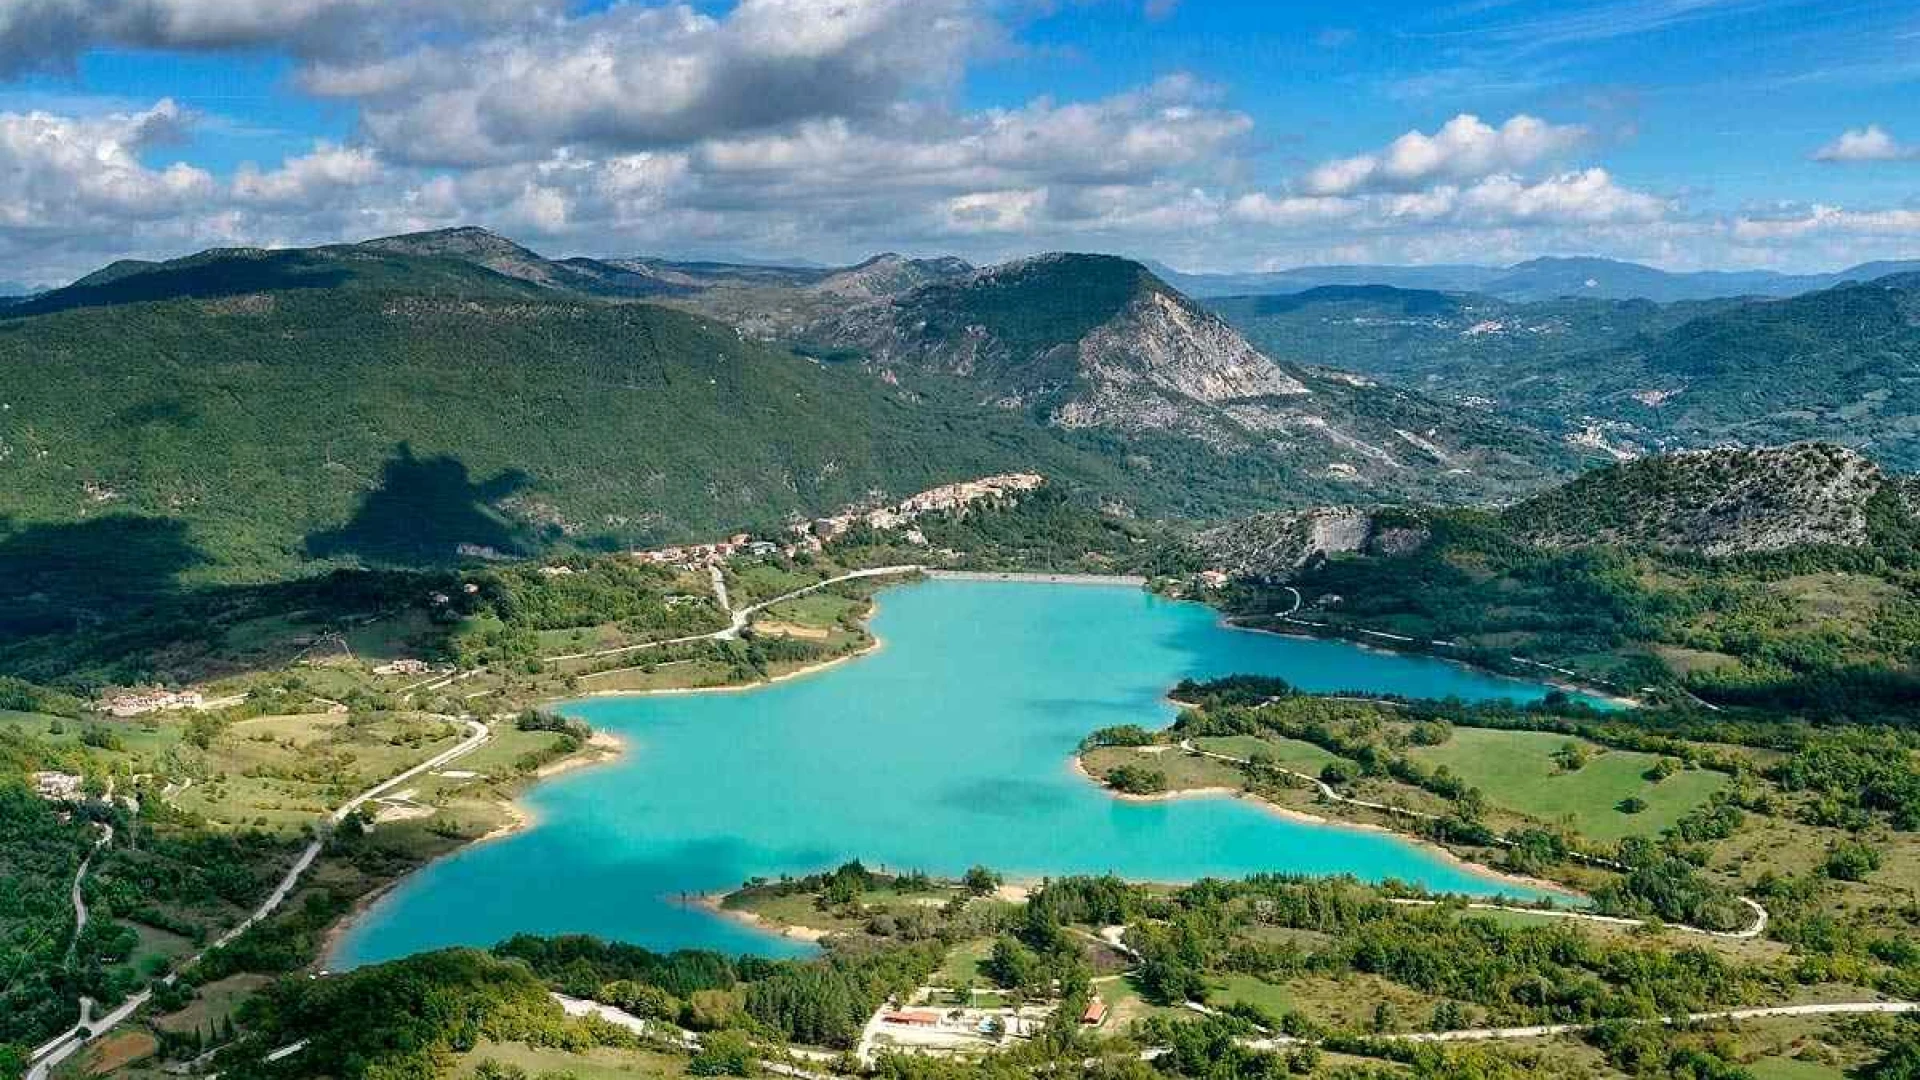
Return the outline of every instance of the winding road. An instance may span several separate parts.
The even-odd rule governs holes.
[[[74,1027],[34,1051],[24,1080],[45,1080],[50,1071],[86,1045],[134,1015],[152,996],[151,987],[125,999],[118,1007],[98,1018],[90,1017],[91,1000],[81,999],[81,1019]],[[338,825],[368,801],[405,782],[472,752],[491,739],[493,733],[484,722],[466,717],[469,735],[463,742],[377,784],[339,806],[328,818],[329,825]],[[225,946],[278,909],[287,900],[324,848],[325,835],[314,838],[298,857],[270,895],[248,917],[218,937],[210,946],[179,964],[178,969],[188,968],[211,952]],[[79,896],[80,881],[76,877],[75,888],[76,913],[83,922],[86,912]],[[170,973],[160,981],[170,986],[178,976]]]
[[[668,639],[590,651],[542,657],[542,662],[548,663],[613,656],[644,650],[708,640],[734,640],[759,612],[773,606],[847,581],[920,572],[926,568],[918,564],[907,564],[858,570],[823,580],[746,607],[731,609],[723,580],[715,580],[716,596],[731,611],[730,625],[720,630]]]

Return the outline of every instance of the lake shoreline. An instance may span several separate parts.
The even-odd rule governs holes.
[[[630,753],[631,741],[611,732],[598,729],[579,750],[544,766],[523,781],[515,792],[496,801],[509,819],[487,832],[430,859],[364,897],[326,931],[319,955],[322,967],[332,958],[346,935],[382,899],[407,880],[443,860],[529,830],[540,823],[538,815],[524,802],[524,795],[538,784],[573,772],[614,762]],[[570,702],[613,697],[641,697],[720,693],[741,693],[825,671],[879,651],[884,642],[869,630],[869,642],[855,651],[801,667],[766,680],[713,687],[688,687],[622,691],[591,691],[548,700],[544,703],[561,707]],[[773,937],[788,937],[769,924],[755,927]],[[870,602],[864,621],[870,622],[879,607],[877,599]],[[730,917],[744,913],[722,911],[715,902],[712,911]]]
[[[827,671],[854,660],[875,654],[883,648],[883,641],[870,627],[880,608],[877,589],[875,594],[868,598],[866,611],[861,616],[862,626],[869,640],[860,647],[850,652],[827,658],[763,680],[703,687],[668,687],[649,689],[588,691],[548,700],[548,704],[563,708],[569,702],[597,699],[632,697],[660,697],[697,694],[742,693]],[[901,583],[880,585],[881,590]]]
[[[1150,581],[1147,577],[1136,575],[1110,575],[1069,573],[951,570],[927,569],[922,571],[923,576],[931,580],[1106,586],[1143,587]]]
[[[624,756],[631,749],[627,740],[610,732],[596,731],[577,749],[512,782],[513,791],[496,797],[492,803],[504,813],[507,819],[481,835],[460,842],[357,898],[348,910],[324,930],[314,964],[320,971],[328,970],[345,937],[382,900],[417,875],[441,861],[532,829],[540,823],[540,817],[522,800],[529,790],[543,782],[564,774],[613,762]]]
[[[1534,677],[1518,675],[1464,658],[1448,656],[1419,649],[1401,648],[1375,641],[1362,640],[1339,633],[1314,633],[1311,627],[1289,630],[1241,625],[1232,615],[1216,608],[1222,626],[1230,630],[1306,641],[1338,643],[1369,652],[1395,657],[1428,659],[1458,667],[1476,674],[1524,685],[1538,685],[1593,698],[1622,709],[1644,708],[1644,702],[1598,686],[1584,684],[1564,678]],[[1192,601],[1211,608],[1202,601]]]
[[[1070,768],[1076,775],[1118,801],[1145,804],[1191,799],[1228,798],[1249,802],[1263,810],[1289,821],[1321,827],[1387,835],[1438,856],[1459,867],[1489,880],[1535,890],[1587,899],[1586,895],[1570,885],[1541,878],[1507,872],[1467,858],[1433,840],[1377,823],[1329,817],[1279,804],[1247,789],[1216,786],[1174,789],[1149,795],[1121,792],[1104,783],[1086,768],[1080,752],[1076,751],[1070,757]],[[1489,898],[1503,898],[1506,894],[1492,893]],[[1436,891],[1435,896],[1456,895]]]
[[[1083,781],[1103,788],[1111,799],[1145,803],[1229,796],[1247,798],[1266,815],[1313,827],[1383,835],[1435,856],[1486,884],[1507,884],[1545,891],[1560,896],[1577,895],[1577,890],[1558,883],[1530,880],[1496,871],[1428,841],[1370,823],[1335,820],[1280,805],[1233,788],[1173,791],[1149,796],[1133,796],[1108,790],[1085,771],[1076,752],[1070,760]],[[364,921],[365,915],[398,885],[441,860],[482,844],[530,830],[541,822],[518,798],[534,785],[583,768],[620,760],[631,747],[610,733],[585,752],[551,763],[538,774],[525,779],[524,787],[506,804],[510,820],[497,828],[427,861],[371,896],[330,929],[324,961],[331,959],[341,940]],[[671,697],[698,694],[739,694],[830,671],[884,649],[887,642],[871,629],[883,606],[876,594],[862,618],[870,640],[853,651],[805,665],[764,680],[719,686],[589,691],[547,701],[564,712],[568,704],[608,698]],[[964,577],[943,576],[945,580],[1015,582],[1050,585],[1131,586],[1135,579],[1071,575],[1021,576],[964,572]],[[778,924],[721,906],[716,898],[698,905],[774,940],[813,941],[806,933],[788,934]],[[1437,891],[1433,895],[1464,895],[1479,899],[1510,894],[1457,888]],[[1278,634],[1262,630],[1263,635],[1311,640],[1309,635]],[[1225,629],[1250,630],[1220,618],[1216,620]],[[1165,875],[1149,875],[1128,880],[1160,881]],[[1502,675],[1502,680],[1524,685],[1529,681]],[[1406,655],[1394,650],[1368,650],[1391,656]],[[1453,666],[1477,672],[1474,666],[1449,662]],[[1339,641],[1342,645],[1367,649],[1358,643]],[[1182,879],[1168,878],[1163,883],[1177,883]]]
[[[769,678],[750,682],[698,687],[666,687],[649,689],[588,691],[550,700],[550,704],[563,706],[567,703],[592,699],[664,697],[708,694],[729,694],[744,693],[828,671],[841,665],[877,653],[882,647],[882,642],[870,633],[871,641],[854,651],[811,663]]]
[[[832,931],[810,926],[777,922],[755,912],[726,907],[724,901],[734,892],[701,894],[690,899],[689,904],[717,917],[729,920],[770,936],[817,945],[830,935]]]

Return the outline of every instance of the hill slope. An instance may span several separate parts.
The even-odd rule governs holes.
[[[1654,447],[1764,445],[1811,439],[1833,440],[1867,451],[1891,468],[1920,468],[1920,432],[1910,420],[1920,408],[1920,275],[1900,275],[1777,301],[1752,301],[1708,312],[1609,349],[1573,357],[1545,356],[1497,374],[1509,385],[1499,395],[1502,405],[1520,416],[1544,423],[1552,417],[1592,417],[1628,440]]]
[[[1807,709],[1823,714],[1880,716],[1906,723],[1920,687],[1920,601],[1910,583],[1920,560],[1920,527],[1911,479],[1888,476],[1870,461],[1841,447],[1810,444],[1761,451],[1729,450],[1672,455],[1605,468],[1496,514],[1458,509],[1341,508],[1261,515],[1201,533],[1196,544],[1202,559],[1240,580],[1226,601],[1255,625],[1296,632],[1305,627],[1418,649],[1537,677],[1540,665],[1629,692],[1678,682],[1709,700]]]
[[[1231,327],[1183,297],[1138,263],[1108,256],[1061,254],[1023,260],[936,283],[818,320],[804,334],[823,349],[858,358],[888,378],[929,378],[960,386],[984,403],[1025,413],[1058,428],[1107,432],[1136,442],[1177,440],[1201,446],[1217,457],[1258,459],[1319,491],[1381,490],[1474,498],[1529,485],[1572,459],[1549,442],[1489,417],[1459,414],[1413,394],[1378,387],[1354,377],[1281,363],[1257,349]]]
[[[1868,452],[1892,468],[1920,468],[1920,430],[1910,419],[1920,411],[1920,274],[1902,274],[1779,300],[1711,301],[1658,305],[1646,301],[1562,300],[1519,304],[1468,294],[1348,287],[1319,289],[1291,296],[1226,298],[1211,305],[1264,348],[1290,347],[1295,355],[1379,376],[1463,404],[1492,410],[1581,446],[1620,456],[1726,445],[1764,446],[1809,440],[1837,441]]]
[[[1601,469],[1509,508],[1501,517],[1515,535],[1544,547],[1631,545],[1716,557],[1820,545],[1859,547],[1869,542],[1871,519],[1882,510],[1903,518],[1911,515],[1904,482],[1890,479],[1876,463],[1852,451],[1829,444],[1809,443],[1769,449],[1729,449],[1669,454]]]
[[[1013,417],[952,400],[905,396],[855,371],[831,369],[746,341],[722,325],[660,308],[518,293],[514,282],[461,299],[368,288],[307,288],[78,308],[0,322],[0,558],[71,547],[77,534],[147,533],[151,522],[170,522],[165,562],[217,577],[276,575],[314,560],[412,564],[448,561],[467,550],[520,551],[555,540],[590,546],[699,536],[837,507],[879,490],[901,495],[935,483],[1020,467],[1152,504],[1155,500],[1096,451]]]
[[[1323,286],[1292,294],[1224,297],[1208,301],[1208,306],[1264,350],[1389,380],[1459,400],[1469,397],[1496,398],[1506,391],[1514,369],[1552,357],[1571,357],[1612,348],[1670,328],[1731,301],[1660,305],[1645,301],[1573,299],[1517,303],[1480,294],[1372,286]]]

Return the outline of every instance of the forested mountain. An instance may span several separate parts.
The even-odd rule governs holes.
[[[1600,545],[1630,545],[1715,557],[1817,546],[1860,548],[1876,541],[1876,530],[1911,531],[1914,515],[1912,479],[1889,477],[1877,464],[1856,452],[1831,444],[1807,443],[1767,449],[1726,449],[1662,455],[1591,471],[1564,485],[1507,508],[1501,518],[1516,535],[1542,547],[1567,548]]]
[[[372,241],[359,248],[465,258],[491,270],[554,288],[644,298],[726,322],[752,338],[796,347],[827,362],[857,360],[896,384],[904,376],[917,392],[958,395],[995,409],[1020,411],[1058,428],[1119,434],[1128,440],[1121,454],[1167,473],[1200,470],[1219,478],[1253,505],[1344,498],[1358,493],[1478,500],[1525,491],[1576,465],[1581,455],[1496,417],[1447,409],[1418,395],[1377,387],[1339,371],[1318,372],[1276,362],[1138,263],[1108,256],[1054,254],[979,270],[956,258],[914,259],[887,253],[839,270],[627,259],[550,262],[485,230],[462,229]],[[1219,505],[1210,496],[1189,506]]]
[[[1605,427],[1613,440],[1654,447],[1765,445],[1808,439],[1830,439],[1865,451],[1890,468],[1909,470],[1920,465],[1920,435],[1912,420],[1920,410],[1920,276],[1908,273],[1778,301],[1754,301],[1707,313],[1609,348],[1569,358],[1547,357],[1503,373],[1508,390],[1498,395],[1501,406],[1519,418],[1553,418]]]
[[[1548,441],[1489,417],[1448,410],[1418,395],[1387,389],[1347,374],[1276,361],[1220,319],[1187,300],[1141,264],[1109,256],[1054,253],[950,278],[825,317],[807,326],[803,337],[893,378],[929,376],[963,388],[984,404],[1023,412],[1056,429],[1105,431],[1130,440],[1172,438],[1204,446],[1220,456],[1261,458],[1298,478],[1303,490],[1393,492],[1422,490],[1467,498],[1524,487],[1544,473],[1571,466],[1574,458]]]
[[[302,285],[320,258],[295,255],[221,257],[49,295],[49,308],[107,289],[140,302],[80,307],[0,322],[0,556],[73,549],[80,538],[167,537],[166,570],[225,576],[277,574],[316,560],[411,564],[454,561],[461,551],[520,553],[554,540],[588,547],[702,536],[838,507],[877,490],[897,493],[1018,466],[1168,508],[1096,450],[1001,413],[896,390],[853,370],[831,369],[748,341],[716,323],[645,304],[608,304],[544,291],[455,262],[391,255],[372,257],[373,276]],[[30,575],[7,573],[8,588],[34,592]],[[139,562],[137,543],[119,559]]]
[[[1006,306],[1004,327],[1101,343],[1101,369],[1117,371],[1160,348],[1185,378],[1193,343],[1162,336],[1145,345],[1127,335],[1191,332],[1227,351],[1218,393],[1203,415],[1232,441],[1211,443],[1181,430],[1120,431],[1083,424],[1050,424],[931,367],[881,370],[802,357],[737,328],[581,283],[582,262],[556,263],[478,229],[311,249],[214,251],[162,264],[124,262],[0,314],[0,594],[9,627],[44,627],[110,615],[126,601],[198,582],[268,581],[338,565],[413,567],[532,554],[553,546],[592,550],[782,527],[785,521],[982,474],[1037,471],[1081,500],[1152,517],[1205,518],[1370,492],[1464,499],[1538,486],[1558,461],[1539,438],[1493,422],[1456,431],[1430,402],[1272,365],[1221,324],[1154,283],[1062,277]],[[886,304],[889,289],[932,290],[969,268],[886,257],[843,272],[707,269],[840,307]],[[1324,427],[1257,426],[1299,404],[1349,410]],[[1152,319],[1115,322],[1114,311],[1138,300]],[[722,289],[680,270],[682,295]],[[1072,307],[1107,295],[1098,318]],[[807,286],[768,286],[765,281],[807,276]]]
[[[1920,560],[1920,526],[1911,479],[1886,475],[1874,462],[1839,446],[1806,444],[1767,450],[1722,450],[1670,455],[1604,468],[1496,513],[1444,508],[1338,508],[1264,514],[1202,532],[1195,545],[1206,561],[1242,582],[1231,604],[1259,621],[1276,610],[1328,632],[1350,633],[1528,674],[1533,663],[1627,690],[1677,682],[1723,703],[1811,709],[1839,715],[1909,717],[1920,688],[1920,605],[1912,586]]]
[[[1211,306],[1266,350],[1307,362],[1336,363],[1450,400],[1501,413],[1531,427],[1560,434],[1572,443],[1624,457],[1657,450],[1736,445],[1762,446],[1809,439],[1834,440],[1863,450],[1893,469],[1920,467],[1920,448],[1911,419],[1920,408],[1915,382],[1920,353],[1920,274],[1899,274],[1779,300],[1709,301],[1659,305],[1643,301],[1565,300],[1518,304],[1477,295],[1374,287],[1323,288],[1291,296],[1241,297],[1213,301]]]
[[[1328,285],[1288,294],[1235,296],[1209,300],[1206,305],[1270,354],[1309,363],[1335,366],[1453,398],[1499,391],[1515,365],[1600,351],[1735,304],[1721,301],[1661,305],[1649,301],[1582,298],[1517,303],[1477,293],[1371,285]]]
[[[1326,286],[1380,285],[1412,289],[1472,292],[1512,302],[1575,298],[1669,302],[1750,297],[1785,297],[1920,269],[1918,261],[1868,263],[1835,272],[1794,275],[1765,270],[1673,272],[1626,261],[1591,257],[1544,257],[1505,267],[1464,265],[1396,266],[1362,265],[1312,266],[1260,273],[1192,274],[1164,271],[1161,276],[1190,295],[1205,297],[1288,294]]]

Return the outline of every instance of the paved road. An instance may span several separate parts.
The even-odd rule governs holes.
[[[35,1051],[25,1080],[45,1080],[50,1071],[90,1042],[131,1017],[152,997],[150,989],[132,995],[104,1016],[91,1019],[85,1015],[90,1004],[83,999],[82,1023]],[[337,825],[366,802],[407,781],[477,749],[491,738],[491,730],[479,720],[468,718],[469,736],[462,743],[378,784],[343,804],[329,816],[329,823]],[[281,907],[321,852],[325,838],[316,838],[305,848],[270,896],[243,921],[225,932],[210,945],[178,966],[184,970],[212,951],[226,945]],[[161,981],[171,986],[177,976],[171,973]]]
[[[1628,1020],[1627,1023],[1668,1025],[1720,1021],[1737,1021],[1785,1017],[1873,1014],[1898,1014],[1920,1011],[1920,1003],[1896,1002],[1854,1002],[1746,1008],[1692,1013],[1649,1020]],[[1600,1025],[1593,1023],[1571,1023],[1515,1027],[1467,1029],[1453,1031],[1388,1034],[1376,1037],[1390,1041],[1439,1043],[1531,1039],[1586,1032]],[[1285,1036],[1268,1039],[1246,1040],[1242,1044],[1257,1049],[1271,1049],[1298,1044],[1304,1040]]]
[[[78,868],[71,886],[71,901],[75,916],[75,925],[66,955],[69,961],[88,922],[89,914],[83,894],[83,884],[92,860],[97,853],[111,843],[114,833],[112,826],[103,823],[98,825],[101,834],[86,854]]]
[[[559,1003],[566,1014],[575,1017],[591,1016],[641,1035],[660,1034],[673,1039],[688,1051],[697,1052],[701,1045],[699,1034],[671,1024],[640,1018],[616,1007],[588,999],[576,998],[550,991],[550,997]],[[832,1076],[802,1069],[785,1062],[763,1060],[758,1063],[764,1071],[801,1080],[838,1080]]]
[[[70,898],[75,917],[75,924],[65,955],[70,963],[89,918],[89,912],[83,896],[83,884],[94,856],[111,842],[114,832],[110,825],[98,824],[101,834],[85,855],[76,872],[70,891]],[[83,996],[78,999],[78,1018],[73,1026],[33,1050],[32,1056],[37,1057],[50,1052],[74,1036],[91,1021],[92,998]]]
[[[753,605],[732,610],[729,626],[721,630],[599,650],[543,657],[543,661],[548,663],[582,659],[591,659],[706,640],[735,640],[755,614],[770,607],[846,581],[883,576],[894,576],[923,571],[925,567],[915,564],[863,569],[833,577]],[[724,583],[716,583],[724,603],[731,603],[724,595]]]

